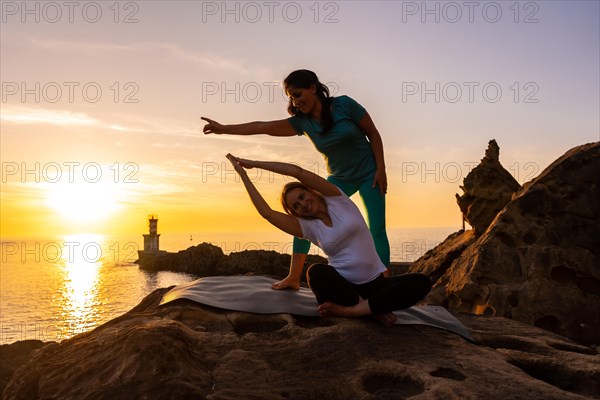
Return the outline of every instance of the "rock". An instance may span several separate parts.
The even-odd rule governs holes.
[[[433,282],[437,282],[442,275],[450,268],[452,264],[468,246],[478,238],[473,230],[461,230],[450,235],[441,243],[433,249],[430,250],[412,264],[409,269],[410,273],[419,272],[426,274]]]
[[[530,399],[532,395],[539,399],[572,400],[598,397],[600,385],[600,359],[595,350],[549,332],[517,322],[497,317],[458,315],[464,324],[470,327],[478,344],[472,343],[453,333],[427,326],[403,325],[386,328],[372,320],[297,317],[288,314],[264,315],[218,310],[183,299],[158,307],[161,297],[169,289],[159,289],[151,294],[130,312],[93,330],[55,344],[49,344],[34,353],[26,364],[16,371],[4,392],[4,399],[93,399],[97,400],[162,399],[401,399],[414,397],[421,399]]]
[[[25,340],[23,341],[19,341],[12,344],[0,345],[0,392],[1,392],[16,369],[27,361],[33,351],[43,347],[45,343],[38,340]]]
[[[239,252],[233,252],[228,255],[224,254],[221,248],[209,243],[202,243],[198,245],[176,253],[161,252],[155,253],[140,253],[139,265],[142,269],[154,271],[165,270],[187,273],[199,276],[229,275],[250,273],[275,276],[282,278],[288,275],[291,259],[290,254],[282,254],[275,251],[259,250],[246,250]],[[327,259],[317,255],[308,255],[305,264],[305,268],[314,263],[327,263]],[[304,273],[301,278],[305,280]]]
[[[232,252],[227,258],[224,263],[221,275],[230,275],[250,273],[261,275],[268,275],[282,278],[288,275],[291,261],[291,255],[287,254],[282,254],[275,251],[257,250],[246,250],[239,252]],[[327,264],[327,259],[317,255],[307,255],[303,272],[301,276],[301,281],[305,283],[305,274],[307,267],[315,263],[323,263]]]
[[[155,271],[166,270],[206,276],[216,275],[219,269],[227,256],[223,253],[222,249],[217,246],[207,243],[202,243],[197,245],[176,253],[164,252],[150,253],[140,252],[140,258],[138,261],[140,268],[151,271]]]
[[[477,235],[483,234],[498,213],[510,201],[513,193],[521,187],[510,173],[499,163],[499,148],[495,140],[491,140],[484,156],[479,165],[469,172],[463,181],[461,188],[464,192],[462,196],[456,195],[457,202],[465,219],[474,229]]]
[[[555,332],[584,344],[600,345],[600,141],[574,148],[554,162],[536,178],[522,187],[493,221],[484,233],[460,252],[452,252],[453,242],[443,243],[427,255],[433,262],[442,259],[451,264],[435,283],[433,292],[426,298],[430,303],[446,305],[451,311],[507,317]],[[413,269],[426,271],[435,278],[440,272],[423,259],[416,262],[419,267]]]

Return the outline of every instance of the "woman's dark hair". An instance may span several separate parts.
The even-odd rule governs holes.
[[[302,69],[291,72],[284,80],[284,88],[287,93],[290,88],[308,89],[313,83],[316,88],[316,94],[322,105],[321,118],[321,123],[323,127],[323,134],[330,130],[333,124],[333,120],[331,114],[331,99],[329,90],[326,85],[322,84],[315,73],[309,70]],[[293,101],[290,99],[287,110],[290,115],[305,115],[293,105]]]

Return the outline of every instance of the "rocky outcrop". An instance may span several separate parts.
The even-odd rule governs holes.
[[[428,275],[432,282],[436,282],[442,277],[464,250],[478,238],[474,230],[461,230],[450,235],[439,245],[427,252],[410,266],[409,272],[420,272]]]
[[[521,187],[511,174],[499,162],[499,148],[495,140],[490,140],[485,155],[478,166],[471,170],[465,178],[461,187],[463,195],[456,194],[457,202],[465,220],[470,224],[478,235],[483,234],[498,213],[510,201],[513,193]]]
[[[433,303],[442,304],[454,311],[506,317],[547,329],[586,344],[600,344],[600,230],[600,141],[574,148],[554,162],[536,178],[522,187],[496,216],[488,228],[480,236],[475,232],[476,240],[457,250],[456,238],[450,238],[415,263],[411,271],[422,270],[437,279],[428,300]],[[432,265],[442,259],[444,267]],[[466,232],[459,237],[466,237]]]
[[[35,352],[29,360],[15,372],[4,392],[4,399],[122,400],[139,399],[340,399],[527,399],[574,400],[600,397],[600,359],[594,350],[544,330],[502,318],[458,315],[479,343],[472,343],[453,333],[427,326],[403,325],[386,328],[372,320],[298,317],[287,314],[263,315],[218,310],[181,299],[158,307],[161,297],[169,289],[159,289],[151,294],[130,312],[95,329],[59,343],[50,343]]]
[[[410,270],[424,272],[436,281],[428,303],[445,305],[468,327],[477,343],[470,342],[455,334],[429,326],[403,325],[386,328],[369,319],[316,318],[292,316],[288,314],[262,315],[220,310],[181,299],[159,307],[158,303],[169,288],[155,290],[131,311],[94,329],[59,343],[28,341],[0,346],[0,389],[4,399],[213,399],[444,399],[449,398],[472,399],[600,399],[600,357],[597,352],[600,328],[600,146],[599,142],[573,148],[514,194],[509,202],[490,220],[490,211],[500,206],[489,196],[494,189],[479,190],[465,183],[465,193],[470,193],[469,221],[480,228],[455,233],[414,263]],[[279,276],[287,274],[290,256],[263,251],[225,255],[220,249],[204,243],[176,256],[165,255],[155,268],[179,270],[206,276],[244,271]],[[493,165],[498,154],[490,142],[486,163]]]
[[[0,345],[0,393],[1,393],[16,369],[26,363],[33,351],[43,347],[45,343],[38,340],[26,340],[22,341],[19,341],[9,345]]]
[[[291,259],[290,254],[282,254],[275,251],[259,250],[247,250],[239,252],[235,252],[225,255],[221,248],[209,243],[202,243],[177,253],[160,252],[156,253],[141,253],[138,262],[140,268],[151,271],[165,270],[188,273],[199,276],[206,276],[229,275],[251,273],[281,277],[288,275]],[[305,267],[315,263],[327,263],[327,259],[317,255],[308,255],[306,260]]]

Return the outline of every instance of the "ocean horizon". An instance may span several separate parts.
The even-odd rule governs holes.
[[[200,276],[168,271],[150,272],[141,270],[136,263],[138,250],[143,250],[143,236],[139,235],[118,236],[86,234],[38,238],[2,238],[0,242],[1,253],[0,274],[0,344],[7,344],[22,340],[60,341],[94,328],[128,311],[154,290],[195,280]],[[160,237],[160,250],[176,252],[204,242],[219,246],[226,254],[247,250],[272,250],[282,253],[291,253],[291,237],[285,234],[266,232],[194,232],[190,233],[162,233]],[[393,229],[388,231],[390,242],[392,262],[412,262],[440,243],[450,234],[460,229],[452,227]],[[319,249],[312,245],[310,254],[324,255]]]

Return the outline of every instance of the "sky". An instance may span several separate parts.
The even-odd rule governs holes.
[[[0,153],[2,166],[0,232],[2,238],[88,233],[137,235],[147,230],[147,214],[158,214],[161,233],[198,232],[260,232],[274,230],[254,210],[242,186],[224,156],[227,152],[244,158],[292,162],[326,177],[323,159],[306,137],[291,137],[203,135],[203,115],[225,124],[288,118],[282,80],[294,69],[312,69],[334,94],[351,96],[368,110],[383,139],[388,177],[387,218],[388,228],[461,226],[461,215],[455,199],[465,176],[481,160],[490,139],[499,143],[501,163],[521,184],[535,177],[554,160],[573,147],[600,140],[599,1],[337,1],[259,2],[165,1],[75,1],[71,2],[1,1],[0,63],[1,97]],[[283,178],[251,170],[250,177],[275,209]]]

